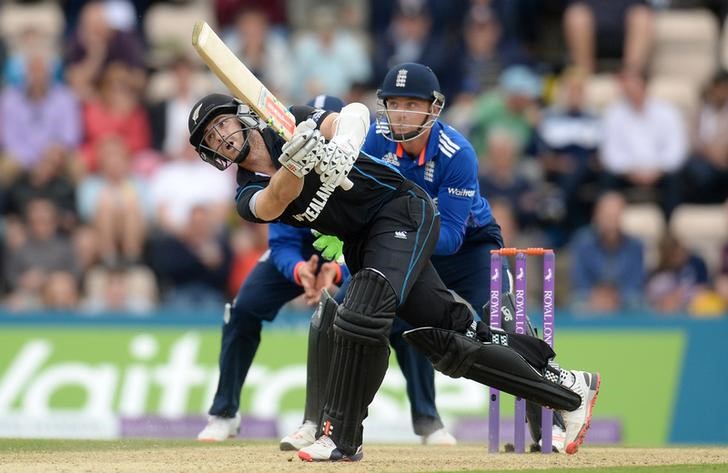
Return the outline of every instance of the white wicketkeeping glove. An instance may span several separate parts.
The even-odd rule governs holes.
[[[325,145],[325,151],[319,160],[315,167],[316,172],[320,174],[321,181],[334,187],[338,186],[342,186],[345,190],[351,187],[351,183],[347,178],[359,154],[358,149],[353,146],[347,136],[335,136],[330,142]]]
[[[278,159],[281,164],[292,173],[298,177],[302,178],[314,169],[319,160],[319,158],[325,154],[324,147],[326,143],[324,138],[316,128],[316,124],[313,120],[308,119],[297,126],[291,139],[282,146],[282,153]]]

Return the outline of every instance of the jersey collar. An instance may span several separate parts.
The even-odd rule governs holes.
[[[427,144],[419,154],[417,158],[417,165],[422,166],[427,162],[433,160],[437,154],[439,149],[439,135],[443,125],[437,120],[433,125],[431,129]],[[403,159],[405,156],[409,159],[411,158],[406,154],[401,144],[402,143],[397,143],[395,154],[399,159]]]

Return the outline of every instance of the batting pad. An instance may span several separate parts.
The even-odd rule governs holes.
[[[507,346],[484,343],[454,331],[431,327],[423,327],[404,332],[403,336],[406,341],[425,354],[436,369],[451,377],[464,377],[524,399],[555,409],[573,411],[581,405],[581,399],[579,395],[561,385],[547,380],[518,353],[513,349]]]

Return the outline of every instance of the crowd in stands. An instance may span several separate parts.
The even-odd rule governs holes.
[[[543,246],[557,249],[559,305],[580,314],[645,312],[707,316],[728,314],[728,3],[718,0],[212,0],[63,0],[7,1],[0,8],[0,311],[62,310],[91,314],[108,311],[142,315],[158,309],[220,311],[267,247],[267,227],[245,223],[234,214],[234,170],[222,173],[201,161],[187,142],[187,117],[192,104],[205,92],[225,90],[193,53],[189,45],[193,21],[206,18],[238,55],[281,100],[294,105],[322,93],[366,103],[374,112],[376,87],[392,64],[411,61],[429,65],[437,75],[447,99],[443,118],[469,137],[480,158],[480,191],[490,200],[508,246]]]

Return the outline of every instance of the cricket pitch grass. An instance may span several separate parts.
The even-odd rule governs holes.
[[[294,452],[280,452],[275,442],[256,442],[233,440],[219,444],[204,444],[192,441],[148,440],[93,441],[67,440],[26,440],[0,439],[0,473],[37,473],[44,472],[82,473],[183,472],[196,473],[219,472],[270,472],[275,473],[298,472],[395,472],[498,471],[606,471],[610,473],[645,472],[728,472],[728,447],[649,448],[583,447],[577,455],[511,454],[488,455],[484,444],[471,444],[454,447],[425,447],[414,445],[365,445],[363,460],[357,463],[305,463],[300,461]]]

